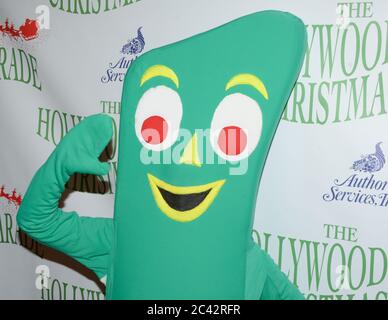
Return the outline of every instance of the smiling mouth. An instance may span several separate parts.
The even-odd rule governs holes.
[[[220,180],[203,185],[193,186],[177,186],[171,185],[161,180],[150,174],[147,175],[150,183],[151,189],[157,205],[162,212],[172,219],[179,222],[189,222],[194,220],[201,216],[209,207],[225,182],[225,180]]]

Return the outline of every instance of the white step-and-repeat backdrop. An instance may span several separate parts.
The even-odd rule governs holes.
[[[162,0],[0,0],[0,299],[104,299],[103,288],[88,270],[62,254],[41,246],[18,231],[15,218],[18,207],[33,175],[66,133],[86,115],[104,112],[119,120],[120,100],[124,75],[133,60],[148,50],[189,37],[250,13],[267,9],[277,9],[293,13],[304,20],[308,31],[308,48],[303,68],[277,132],[267,162],[261,184],[256,214],[254,237],[309,299],[388,299],[387,263],[388,229],[388,105],[388,2],[383,0],[358,2],[296,0],[292,1]],[[83,215],[112,217],[117,156],[117,149],[111,161],[112,170],[104,179],[110,184],[106,187],[93,176],[77,175],[69,182],[64,210],[76,210]],[[125,46],[137,39],[140,47]],[[230,50],[245,50],[230,43]]]

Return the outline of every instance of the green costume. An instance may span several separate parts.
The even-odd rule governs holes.
[[[74,212],[66,213],[58,208],[58,201],[70,176],[76,172],[103,175],[109,171],[109,164],[98,162],[98,156],[112,137],[112,119],[102,114],[86,118],[66,135],[34,177],[24,198],[17,217],[19,226],[32,237],[73,257],[94,271],[100,278],[107,274],[107,299],[303,299],[302,295],[273,262],[271,258],[254,243],[251,237],[258,186],[265,160],[277,126],[302,64],[306,45],[306,33],[304,25],[299,19],[287,13],[272,11],[265,11],[246,16],[194,37],[148,52],[136,60],[128,70],[124,83],[121,108],[117,182],[114,219],[80,217]],[[178,161],[167,161],[163,156],[170,154],[177,156]],[[178,134],[182,128],[189,130],[185,137]],[[215,156],[213,165],[208,158],[209,154]],[[232,174],[240,167],[242,174]],[[209,129],[208,134],[197,129]]]

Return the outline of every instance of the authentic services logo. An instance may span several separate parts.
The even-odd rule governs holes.
[[[368,173],[376,172],[381,170],[385,164],[385,157],[381,147],[382,142],[380,142],[376,144],[374,153],[366,155],[362,155],[360,160],[355,161],[353,164],[352,168],[354,171],[363,172],[370,172]]]
[[[105,84],[115,82],[123,82],[127,69],[143,50],[145,46],[145,40],[142,31],[142,27],[138,27],[137,34],[135,37],[129,39],[122,47],[120,51],[122,56],[114,62],[110,62],[104,74],[101,78],[101,82]]]
[[[354,161],[350,169],[353,173],[344,178],[335,178],[329,192],[323,194],[323,200],[327,202],[337,201],[365,205],[370,205],[384,207],[388,207],[388,181],[381,178],[382,171],[386,163],[386,159],[382,148],[383,142],[379,142],[375,145],[374,152],[365,155],[361,155],[360,159]]]
[[[134,39],[129,39],[127,43],[122,47],[121,53],[123,54],[130,55],[128,54],[134,55],[139,54],[143,51],[145,44],[144,37],[141,31],[142,27],[139,27],[137,31],[137,35]]]

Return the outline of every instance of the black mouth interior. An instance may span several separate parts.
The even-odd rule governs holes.
[[[158,188],[161,194],[164,199],[170,207],[178,211],[187,211],[192,209],[198,206],[206,197],[209,193],[211,189],[202,192],[189,194],[175,194],[168,191],[159,187]]]

